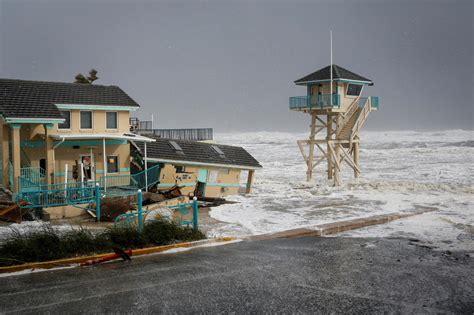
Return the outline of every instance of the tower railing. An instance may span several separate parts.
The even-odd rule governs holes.
[[[336,108],[340,108],[340,95],[336,94],[316,94],[318,95],[295,96],[289,98],[289,109],[311,109]]]

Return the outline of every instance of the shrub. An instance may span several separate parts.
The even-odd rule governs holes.
[[[98,253],[111,252],[113,247],[118,247],[124,249],[134,249],[149,246],[156,246],[170,244],[182,241],[190,241],[204,239],[205,235],[201,231],[196,231],[191,228],[180,226],[172,222],[158,220],[145,224],[141,233],[135,226],[113,227],[95,234],[85,228],[73,229],[67,232],[58,232],[49,225],[45,224],[41,229],[22,234],[17,230],[13,230],[9,237],[0,245],[0,266],[6,266],[32,262],[45,261]]]

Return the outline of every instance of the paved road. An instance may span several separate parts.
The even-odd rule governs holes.
[[[2,312],[40,313],[44,312],[61,313],[101,313],[108,312],[147,313],[154,312],[177,313],[227,313],[231,312],[240,313],[328,313],[380,313],[384,312],[405,313],[471,313],[474,309],[474,259],[461,254],[449,255],[411,244],[408,240],[395,239],[314,238],[313,237],[235,243],[227,246],[202,248],[175,254],[136,257],[130,264],[120,262],[93,267],[58,270],[4,278],[0,278],[0,308]]]

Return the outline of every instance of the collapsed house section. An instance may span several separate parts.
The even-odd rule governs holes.
[[[158,190],[167,190],[175,186],[179,186],[183,195],[194,196],[201,198],[220,198],[230,195],[239,193],[241,176],[243,171],[248,174],[245,189],[246,194],[251,192],[255,170],[262,168],[257,160],[242,147],[201,142],[172,140],[155,138],[155,142],[147,144],[146,151],[148,167],[160,164],[160,177],[157,186]],[[145,157],[145,147],[143,143],[132,142],[131,152],[136,162]],[[132,163],[135,167],[141,163]]]

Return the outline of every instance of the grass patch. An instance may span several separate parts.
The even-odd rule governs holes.
[[[157,220],[146,224],[140,232],[135,226],[113,227],[99,233],[95,233],[83,228],[73,229],[66,232],[59,232],[53,229],[49,224],[45,224],[39,229],[25,233],[13,229],[10,235],[0,246],[0,266],[9,266],[32,262],[37,262],[110,252],[114,246],[123,249],[134,249],[152,246],[166,245],[180,242],[200,240],[205,238],[204,234],[191,228],[180,226],[173,222]]]

